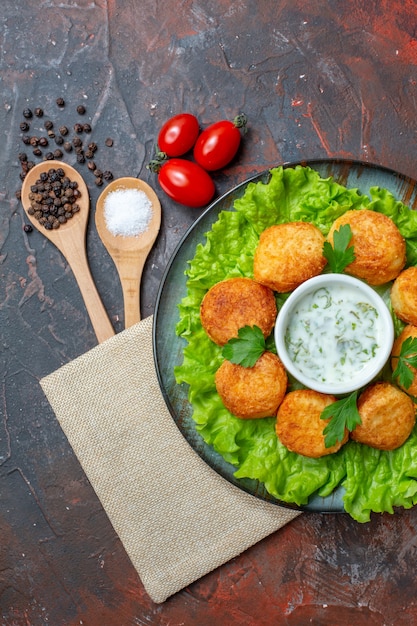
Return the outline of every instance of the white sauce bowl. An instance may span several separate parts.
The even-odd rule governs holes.
[[[368,384],[380,373],[390,356],[394,339],[394,327],[390,311],[380,295],[363,281],[344,274],[322,274],[306,281],[292,292],[279,311],[275,327],[275,342],[278,354],[284,366],[293,377],[306,387],[324,393],[339,395],[348,394]]]

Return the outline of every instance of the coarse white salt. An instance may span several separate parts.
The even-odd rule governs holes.
[[[115,236],[119,235],[128,237],[137,236],[147,230],[150,221],[152,217],[152,204],[149,198],[144,191],[137,189],[120,188],[111,192],[106,196],[104,204],[104,212],[105,222],[108,229]]]

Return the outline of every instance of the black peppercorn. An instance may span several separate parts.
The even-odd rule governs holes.
[[[33,155],[38,157],[41,156],[42,156],[42,150],[39,148],[35,148],[33,151]]]
[[[64,136],[68,135],[69,130],[68,129],[66,126],[61,126],[59,129],[60,134]]]
[[[85,133],[91,133],[92,129],[90,124],[87,123],[83,125],[83,129]]]
[[[94,152],[90,150],[87,150],[85,153],[86,158],[88,159],[92,159],[94,155]]]
[[[23,227],[23,230],[27,233],[29,233],[33,231],[33,227],[29,224],[25,224]]]
[[[101,177],[97,177],[96,179],[95,177],[95,182],[96,186],[102,186],[103,184],[103,179]]]
[[[63,107],[65,106],[65,102],[63,98],[61,97],[60,97],[56,99],[56,103],[59,107]]]
[[[78,114],[83,115],[85,114],[86,110],[84,106],[82,105],[77,106],[77,110],[76,108]]]
[[[79,152],[81,153],[78,153],[76,159],[77,157],[77,162],[81,164],[85,163],[85,157],[83,152]]]
[[[72,150],[72,144],[69,142],[64,142],[63,146],[65,151],[67,152],[71,152]]]
[[[26,119],[31,119],[33,114],[30,108],[25,108],[23,111],[23,117]]]
[[[89,170],[94,171],[96,168],[96,163],[95,165],[94,161],[88,161],[87,166]]]
[[[55,159],[59,159],[62,158],[63,154],[62,150],[58,149],[56,149],[53,153],[53,155]]]
[[[46,153],[44,158],[46,159],[44,160],[53,160],[54,158],[54,154],[52,152],[48,152],[49,153]]]
[[[113,175],[111,171],[105,171],[103,174],[103,178],[107,181],[109,181],[113,180]]]
[[[30,139],[30,145],[36,147],[39,143],[39,139],[37,137],[33,136]]]
[[[34,111],[35,116],[40,117],[42,117],[44,113],[43,109],[39,107],[36,107]]]
[[[97,151],[97,144],[93,142],[92,142],[88,144],[88,149],[92,151],[90,152],[94,152],[93,153]]]
[[[20,125],[20,129],[22,132],[26,132],[28,131],[30,127],[28,123],[26,122],[21,122]]]
[[[48,139],[45,137],[40,137],[38,142],[40,146],[44,147],[48,146]]]
[[[79,123],[76,123],[74,126],[74,130],[77,134],[81,134],[83,131],[83,125]]]
[[[72,141],[74,147],[81,147],[82,145],[82,140],[78,137],[74,137]]]
[[[49,138],[53,139],[54,137],[55,139],[55,134],[53,130],[48,130],[47,133]]]
[[[20,162],[25,162],[27,161],[27,157],[26,153],[19,153],[18,157]]]
[[[58,145],[63,145],[64,143],[64,138],[60,135],[55,137],[55,143]]]
[[[113,140],[111,138],[107,138],[105,141],[105,145],[108,147],[112,147],[113,145]]]
[[[30,137],[28,135],[24,135],[23,137],[22,135],[22,141],[25,145],[29,145],[30,143]]]
[[[53,122],[50,120],[46,120],[44,124],[44,128],[47,130],[51,130],[53,127]]]
[[[21,189],[18,189],[15,193],[15,197],[19,200],[21,200]]]
[[[102,177],[103,175],[102,171],[99,169],[95,169],[97,170],[94,170],[93,174],[97,177]]]

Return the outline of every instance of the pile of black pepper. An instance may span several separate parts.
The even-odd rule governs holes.
[[[30,206],[28,209],[28,214],[34,217],[46,230],[57,229],[81,209],[77,201],[81,196],[77,181],[72,181],[66,176],[63,168],[51,168],[46,172],[42,172],[40,176],[30,188],[29,198],[30,202]]]
[[[110,182],[113,178],[112,171],[102,171],[96,164],[95,160],[98,148],[97,144],[86,137],[92,133],[92,128],[90,124],[77,121],[72,127],[74,135],[71,139],[69,126],[62,125],[55,129],[53,120],[47,119],[43,125],[46,133],[39,136],[30,134],[31,124],[34,117],[43,118],[45,113],[40,106],[33,109],[25,108],[23,112],[23,120],[20,124],[20,129],[22,133],[22,141],[27,147],[32,149],[33,156],[44,161],[53,160],[63,160],[65,153],[75,152],[77,161],[80,165],[87,164],[87,168],[94,176],[95,186],[101,187],[105,181]],[[27,174],[37,163],[31,160],[26,152],[21,152],[18,157],[21,166],[20,179],[24,180]],[[87,112],[84,105],[78,105],[75,110],[79,116],[84,116]],[[57,106],[62,110],[67,105],[62,97],[56,99]],[[112,147],[113,139],[109,138],[105,142],[106,147]],[[16,198],[21,199],[21,188],[16,193]]]

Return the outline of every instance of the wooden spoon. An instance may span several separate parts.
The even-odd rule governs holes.
[[[86,232],[89,214],[90,201],[87,187],[81,175],[72,167],[62,162],[54,160],[50,160],[39,164],[32,168],[27,174],[22,185],[21,198],[24,209],[29,220],[40,232],[56,246],[66,259],[73,272],[79,287],[99,343],[113,336],[115,333],[94,283],[87,260],[86,247]],[[31,205],[29,197],[31,187],[39,177],[42,172],[46,172],[52,168],[56,169],[62,168],[71,181],[77,181],[81,196],[77,201],[81,210],[57,229],[47,230],[32,216],[27,212]]]
[[[123,177],[115,180],[107,186],[98,199],[96,209],[95,219],[97,230],[102,241],[113,260],[116,266],[121,281],[124,303],[125,329],[140,321],[140,283],[145,262],[159,231],[161,219],[161,205],[155,192],[145,181],[132,177]],[[105,216],[105,202],[108,194],[117,190],[124,190],[126,189],[136,189],[144,192],[152,203],[152,216],[146,231],[134,236],[114,235],[107,227]]]

